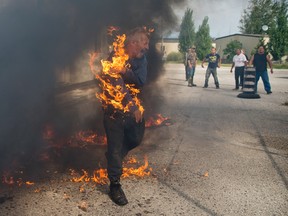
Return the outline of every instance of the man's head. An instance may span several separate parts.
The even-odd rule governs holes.
[[[194,53],[196,49],[196,47],[194,46],[192,46],[191,51]]]
[[[241,54],[241,49],[236,49],[236,54],[239,55]]]
[[[133,29],[127,33],[127,36],[125,45],[126,51],[130,58],[142,58],[144,54],[148,51],[149,47],[149,42],[148,33],[146,29],[138,27]]]
[[[213,47],[211,49],[211,54],[215,54],[216,53],[216,49],[217,48]]]
[[[264,47],[263,46],[259,46],[258,48],[258,52],[259,54],[263,54],[265,51]]]

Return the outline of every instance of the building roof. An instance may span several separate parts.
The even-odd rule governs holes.
[[[236,36],[253,37],[257,37],[257,38],[265,36],[269,36],[268,35],[256,34],[243,34],[237,33],[235,34],[229,35],[221,37],[215,38],[215,40],[226,38]]]
[[[169,42],[167,43],[171,42],[169,43],[173,42],[176,43],[174,42],[179,42],[179,39],[177,38],[163,38],[163,42],[167,42],[165,43]],[[160,40],[161,42],[161,39]]]

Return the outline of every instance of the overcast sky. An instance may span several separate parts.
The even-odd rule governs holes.
[[[199,26],[202,22],[205,16],[209,16],[210,35],[215,38],[237,33],[239,33],[239,21],[241,17],[243,10],[247,8],[249,0],[191,0],[187,0],[187,5],[183,8],[175,8],[175,12],[179,19],[179,26],[181,23],[181,21],[185,13],[186,8],[189,8],[193,10],[193,17],[195,25],[195,30],[197,31]],[[172,34],[177,37],[177,34]]]

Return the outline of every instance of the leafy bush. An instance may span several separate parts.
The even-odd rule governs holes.
[[[172,52],[167,55],[167,59],[165,60],[169,61],[180,62],[184,62],[184,57],[182,53],[178,52]]]

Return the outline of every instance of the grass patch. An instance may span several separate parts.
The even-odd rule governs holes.
[[[288,69],[288,63],[284,63],[286,64],[273,64],[273,68],[278,69]]]

